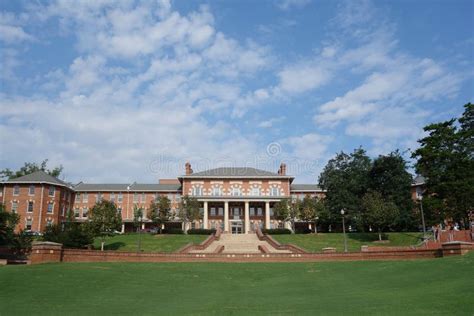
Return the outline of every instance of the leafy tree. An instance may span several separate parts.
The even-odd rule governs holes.
[[[419,140],[420,146],[411,157],[418,159],[415,166],[417,172],[426,178],[426,191],[424,196],[430,196],[431,200],[438,199],[436,203],[430,201],[430,205],[436,205],[438,209],[426,208],[427,213],[435,213],[440,216],[439,221],[449,218],[462,222],[467,225],[468,221],[467,214],[474,206],[474,134],[474,105],[469,103],[464,106],[465,110],[460,118],[428,125],[423,129],[429,135]],[[427,214],[431,218],[435,214]]]
[[[163,224],[167,223],[171,218],[171,202],[167,196],[160,196],[158,202],[153,201],[150,205],[148,216],[152,221],[154,225],[158,227],[160,233],[161,233]]]
[[[351,210],[352,213],[357,214],[361,212],[361,201],[363,196],[367,190],[369,182],[369,173],[371,166],[371,161],[364,150],[360,148],[349,154],[342,152],[338,154],[328,162],[319,178],[319,184],[321,188],[326,190],[326,204],[331,215],[329,217],[332,224],[336,224],[335,220],[340,217],[339,213],[341,209]]]
[[[292,232],[295,233],[296,231],[295,224],[296,220],[300,217],[302,205],[302,202],[298,199],[296,199],[290,203],[289,207],[288,218],[291,224]]]
[[[281,200],[274,204],[273,207],[273,215],[275,219],[285,222],[285,221],[289,220],[290,208],[290,204],[288,199],[281,199]]]
[[[407,163],[398,150],[386,155],[381,155],[374,160],[369,173],[369,184],[368,186],[370,190],[379,192],[383,198],[394,203],[399,208],[400,212],[397,225],[399,229],[408,230],[416,228],[416,222],[413,215],[414,206],[411,196],[412,175],[407,170]]]
[[[106,200],[103,200],[96,203],[89,213],[90,221],[89,223],[91,231],[95,236],[101,236],[101,249],[103,252],[106,237],[115,234],[115,232],[121,228],[122,221],[120,216],[114,203]]]
[[[20,216],[14,213],[6,211],[3,204],[0,203],[0,245],[4,245],[12,249],[14,254],[18,256],[25,256],[31,250],[32,240],[32,235],[22,230],[17,233],[15,231],[16,226],[19,222]]]
[[[140,228],[141,230],[141,224],[142,226],[144,211],[143,213],[143,208],[135,204],[134,207],[133,213],[134,215],[133,220],[133,224],[137,231],[137,233]]]
[[[69,248],[84,248],[92,244],[94,237],[89,228],[88,224],[79,223],[74,221],[73,212],[70,210],[68,213],[68,218],[64,225],[54,224],[46,228],[46,229],[41,239],[45,241],[57,242],[63,244],[64,247]]]
[[[302,201],[301,203],[300,218],[304,221],[309,223],[315,221],[316,215],[315,199],[314,199],[309,196],[305,196]]]
[[[364,220],[367,224],[376,228],[378,232],[379,236],[379,240],[382,240],[382,232],[396,224],[397,219],[399,215],[399,211],[396,205],[391,201],[384,199],[381,193],[374,191],[370,191],[365,194],[362,200],[362,206],[364,210]]]
[[[317,234],[317,228],[318,222],[327,223],[330,219],[330,213],[327,207],[325,200],[320,198],[314,198],[315,218],[314,217],[315,225],[315,231]]]
[[[8,180],[17,178],[26,175],[39,171],[43,171],[55,177],[59,177],[59,176],[63,170],[63,166],[62,165],[55,167],[52,169],[48,169],[47,166],[48,159],[44,159],[40,164],[34,162],[29,164],[29,162],[25,163],[23,167],[16,171],[13,171],[8,168],[4,169],[0,172],[0,178],[3,180]]]
[[[179,215],[180,219],[183,220],[184,227],[186,228],[188,223],[193,221],[198,220],[201,218],[200,205],[199,201],[195,198],[194,197],[190,197],[186,195],[182,199],[180,204]]]

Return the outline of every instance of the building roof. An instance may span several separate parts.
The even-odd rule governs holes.
[[[139,192],[148,191],[176,191],[180,190],[181,186],[180,184],[141,184],[137,183],[129,184],[106,184],[108,183],[100,184],[95,184],[83,183],[81,182],[74,187],[74,190],[80,192],[94,191],[101,192],[112,192],[141,191]]]
[[[299,192],[306,191],[323,191],[318,185],[314,184],[291,184],[290,189],[290,191],[295,191]]]
[[[4,182],[7,183],[16,183],[20,184],[25,183],[44,183],[57,185],[61,186],[65,186],[69,187],[70,185],[67,183],[55,177],[54,177],[43,171],[37,171],[30,174],[13,179],[11,179]]]
[[[207,177],[213,177],[248,178],[266,178],[270,177],[287,178],[293,178],[290,176],[286,176],[280,175],[276,173],[254,168],[248,167],[223,167],[219,168],[211,169],[182,176],[182,178],[186,178],[190,177],[194,178]]]
[[[413,185],[421,185],[425,184],[426,180],[422,175],[417,175],[413,180]]]

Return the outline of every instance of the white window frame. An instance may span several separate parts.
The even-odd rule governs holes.
[[[237,187],[232,187],[231,194],[231,196],[240,196],[242,195],[242,191],[241,188]]]
[[[54,214],[54,202],[49,202],[48,204],[46,213],[49,214]],[[51,206],[51,213],[49,210],[50,204]]]
[[[257,187],[253,187],[251,191],[251,195],[254,196],[260,196],[261,194],[261,189]]]
[[[56,189],[55,186],[50,185],[48,189],[48,196],[53,197],[55,196]],[[52,190],[52,195],[51,193]]]
[[[88,203],[88,194],[89,193],[85,192],[83,194],[83,203]]]
[[[110,194],[110,201],[115,203],[115,194],[116,193],[112,192]]]
[[[14,185],[13,190],[13,196],[18,196],[20,193],[20,186],[18,185]]]
[[[35,185],[30,185],[28,189],[28,195],[33,196],[35,195]],[[33,188],[33,193],[32,191]]]
[[[271,187],[270,190],[270,196],[280,196],[280,188],[276,187]]]
[[[33,213],[34,211],[34,201],[27,201],[27,213]],[[31,202],[32,208],[31,212],[29,209],[29,208]]]
[[[75,200],[76,204],[77,203],[81,202],[81,193],[76,193]]]
[[[123,196],[122,192],[119,192],[118,194],[117,201],[118,203],[122,203],[123,201]]]
[[[12,213],[18,213],[18,202],[16,201],[12,201]]]

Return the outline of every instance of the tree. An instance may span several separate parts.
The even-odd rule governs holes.
[[[140,228],[141,230],[141,224],[142,226],[144,211],[143,213],[143,208],[135,204],[134,207],[133,213],[134,215],[133,220],[133,224],[137,231],[137,233]]]
[[[312,198],[311,197],[307,195],[303,199],[301,203],[300,216],[300,218],[304,221],[308,223],[315,222],[316,216],[316,199]]]
[[[19,215],[5,210],[4,205],[0,203],[0,245],[4,245],[11,249],[15,255],[20,256],[25,256],[31,250],[32,240],[33,239],[31,235],[23,230],[20,230],[17,234],[15,231],[15,226],[19,223],[20,217]]]
[[[339,213],[341,209],[345,208],[356,214],[361,213],[361,199],[367,190],[369,179],[369,171],[371,167],[371,161],[364,150],[360,148],[349,154],[342,152],[338,154],[328,162],[319,178],[319,184],[321,188],[327,191],[326,196],[326,204],[331,214],[330,218],[333,224],[335,224],[334,220],[340,217]]]
[[[148,216],[152,221],[154,225],[158,227],[160,233],[161,233],[163,225],[171,219],[171,215],[170,211],[171,207],[171,202],[167,196],[160,196],[158,202],[155,201],[151,202],[149,210]]]
[[[71,210],[68,213],[66,222],[64,222],[64,225],[54,224],[46,228],[45,232],[41,238],[42,240],[60,243],[67,248],[84,248],[92,244],[94,239],[93,235],[90,230],[88,225],[80,223],[74,221],[74,216]]]
[[[413,214],[414,205],[411,196],[412,175],[407,170],[407,163],[398,150],[386,155],[381,155],[374,159],[372,166],[369,172],[369,190],[380,192],[383,198],[394,203],[400,209],[400,216],[397,221],[397,228],[404,230],[409,230],[417,227]]]
[[[280,221],[287,221],[289,218],[289,212],[290,208],[288,199],[282,199],[273,205],[273,214],[274,218]]]
[[[370,191],[365,194],[362,200],[362,206],[364,210],[364,220],[367,224],[376,228],[378,232],[380,242],[382,239],[382,232],[396,224],[397,219],[399,215],[399,211],[396,205],[392,202],[384,199],[381,193],[374,191]]]
[[[300,217],[302,204],[300,200],[299,199],[295,199],[295,200],[291,202],[289,206],[288,219],[290,220],[291,226],[293,233],[297,232],[296,231],[295,223],[298,218]]]
[[[63,166],[62,165],[55,167],[52,169],[47,169],[47,165],[48,159],[44,159],[40,164],[34,162],[29,164],[29,162],[25,163],[23,167],[16,171],[13,171],[8,168],[4,169],[0,172],[0,178],[3,180],[8,180],[17,178],[26,175],[39,171],[43,171],[55,177],[59,177],[59,176],[63,170]]]
[[[183,220],[184,228],[185,231],[188,223],[193,221],[198,220],[201,218],[200,205],[199,201],[195,198],[194,197],[190,197],[186,195],[182,199],[180,204],[179,215],[180,219]]]
[[[474,118],[474,105],[469,103],[464,106],[465,110],[460,118],[428,125],[423,129],[429,135],[419,140],[420,146],[411,157],[417,159],[415,167],[417,172],[426,178],[426,190],[423,196],[430,196],[431,200],[438,198],[439,202],[430,201],[432,205],[436,205],[439,209],[426,208],[427,213],[435,212],[441,216],[440,221],[449,218],[462,223],[467,227],[468,221],[468,212],[472,210],[474,206]]]
[[[101,249],[103,252],[106,237],[115,234],[115,232],[121,228],[122,221],[120,216],[114,203],[106,200],[103,200],[96,203],[89,213],[90,220],[89,224],[92,232],[95,236],[101,236]]]

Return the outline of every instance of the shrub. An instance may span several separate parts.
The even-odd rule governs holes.
[[[189,229],[187,232],[187,234],[200,235],[210,235],[215,233],[216,231],[216,229]]]
[[[287,234],[291,234],[291,230],[284,228],[277,228],[275,229],[262,229],[262,233],[270,235],[276,235]]]
[[[295,231],[296,234],[308,234],[313,232],[307,227],[299,227],[301,228],[296,228]]]
[[[167,228],[169,229],[165,229],[161,232],[164,234],[184,234],[184,231],[182,229],[178,228]]]
[[[56,224],[47,227],[41,240],[60,243],[67,248],[86,248],[88,245],[92,244],[94,239],[92,234],[88,228],[87,225],[79,223],[67,223],[63,230],[61,226]]]

